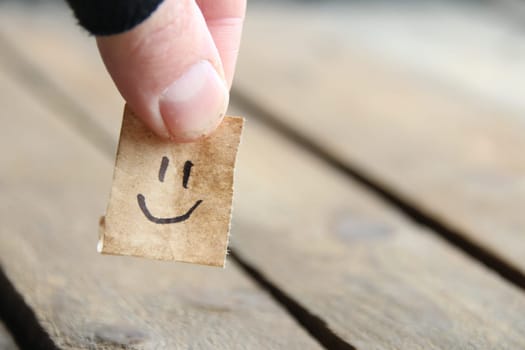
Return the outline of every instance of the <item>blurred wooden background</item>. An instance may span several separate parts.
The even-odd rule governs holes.
[[[15,349],[10,332],[22,347],[76,349],[525,349],[525,119],[525,13],[519,0],[440,2],[251,1],[229,112],[249,118],[237,169],[231,256],[226,270],[96,254],[97,221],[106,206],[123,103],[98,57],[93,39],[76,26],[66,6],[58,2],[0,2],[0,146],[0,267],[0,314],[8,330],[0,328],[0,349]]]

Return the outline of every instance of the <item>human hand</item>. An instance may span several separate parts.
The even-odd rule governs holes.
[[[191,142],[209,134],[220,124],[226,111],[238,52],[246,4],[246,0],[164,0],[152,14],[138,25],[122,33],[109,35],[100,35],[96,37],[98,47],[103,60],[120,93],[134,112],[158,135],[179,142]],[[69,0],[82,25],[82,14],[75,6],[76,0]],[[112,6],[107,3],[99,6],[106,8]],[[156,0],[148,0],[152,4]]]

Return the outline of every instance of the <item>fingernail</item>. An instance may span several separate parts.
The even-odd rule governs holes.
[[[165,90],[160,97],[159,106],[162,117],[172,139],[179,142],[186,142],[193,141],[208,135],[213,132],[223,119],[228,104],[229,94],[225,83],[209,61],[203,60],[193,65]]]

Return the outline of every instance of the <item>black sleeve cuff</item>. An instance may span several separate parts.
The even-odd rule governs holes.
[[[107,35],[120,33],[133,28],[151,15],[163,0],[66,0],[70,5],[81,26],[82,26],[92,34],[97,35]]]

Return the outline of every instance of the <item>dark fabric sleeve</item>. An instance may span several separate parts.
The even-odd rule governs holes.
[[[92,34],[97,35],[107,35],[120,33],[130,29],[137,25],[150,16],[156,9],[163,0],[66,0],[70,5],[81,26],[82,26]]]

